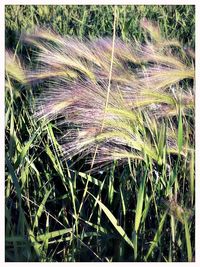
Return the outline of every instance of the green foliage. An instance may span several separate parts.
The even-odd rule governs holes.
[[[113,12],[113,7],[101,5],[85,6],[58,6],[45,6],[41,5],[35,6],[28,5],[15,6],[8,5],[5,7],[6,29],[7,33],[11,31],[15,32],[14,36],[8,36],[6,41],[11,41],[18,34],[25,31],[30,31],[36,25],[40,25],[50,27],[57,32],[64,35],[78,36],[82,38],[88,37],[93,38],[105,36],[112,36]],[[194,48],[195,39],[194,38],[195,7],[191,5],[168,5],[164,6],[156,5],[149,6],[141,5],[134,5],[130,6],[118,6],[119,17],[117,29],[117,36],[122,37],[123,40],[130,40],[135,39],[144,40],[144,36],[142,32],[138,30],[139,28],[140,21],[143,17],[158,22],[164,35],[171,39],[175,37],[182,41],[190,47]]]
[[[64,130],[54,118],[51,122],[38,120],[34,117],[35,103],[39,93],[45,88],[41,85],[26,84],[27,71],[37,66],[33,48],[19,41],[19,37],[32,31],[35,26],[46,26],[65,36],[76,36],[82,39],[88,37],[93,40],[97,37],[113,36],[113,16],[114,10],[112,6],[15,6],[7,5],[5,9],[6,27],[6,47],[10,49],[6,62],[5,117],[6,149],[5,210],[6,229],[5,234],[6,261],[74,262],[83,261],[102,261],[106,262],[121,261],[193,261],[195,254],[194,225],[195,189],[194,122],[193,85],[190,79],[179,82],[187,72],[176,72],[178,79],[172,80],[173,73],[163,72],[162,83],[156,81],[152,86],[163,87],[175,83],[173,96],[167,92],[159,92],[145,91],[143,99],[137,103],[138,107],[145,106],[146,101],[170,106],[170,114],[165,111],[165,116],[157,121],[147,113],[144,117],[125,108],[112,108],[108,106],[107,111],[121,119],[117,126],[114,120],[105,119],[105,127],[118,127],[118,135],[130,139],[123,129],[129,130],[130,122],[135,123],[137,118],[138,134],[149,140],[154,148],[145,147],[142,151],[142,155],[117,151],[111,156],[116,159],[106,166],[99,163],[93,173],[89,172],[88,158],[74,157],[66,160],[62,155],[59,138]],[[195,11],[194,6],[141,6],[118,6],[116,36],[128,43],[133,40],[143,42],[149,38],[139,27],[141,18],[145,17],[159,23],[162,36],[172,40],[178,39],[180,45],[194,48],[194,29]],[[61,74],[69,81],[77,77],[72,67],[67,74],[65,69]],[[178,64],[178,68],[182,68],[182,62],[169,56],[167,64]],[[189,67],[193,63],[191,50],[184,60]],[[114,133],[102,133],[96,139],[105,140]],[[81,61],[82,73],[94,79]],[[177,94],[177,88],[182,88],[181,95]],[[158,39],[156,30],[152,38]],[[157,73],[149,73],[154,78]],[[190,71],[189,78],[195,75]],[[163,57],[153,59],[162,61]],[[131,140],[133,146],[139,145]],[[87,56],[87,48],[83,53]],[[120,164],[117,159],[123,159]],[[173,146],[175,139],[177,144]]]

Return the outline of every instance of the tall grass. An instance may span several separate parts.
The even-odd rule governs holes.
[[[14,51],[9,50],[6,57],[6,177],[5,185],[6,245],[6,261],[167,261],[193,261],[195,256],[194,239],[194,207],[195,203],[194,172],[194,52],[190,48],[185,49],[181,40],[175,39],[177,23],[184,21],[184,16],[192,11],[192,7],[125,6],[115,7],[115,16],[113,7],[68,7],[23,6],[15,8],[22,26],[29,29],[28,33],[22,35],[23,43],[17,43]],[[42,20],[52,15],[53,10],[61,16],[70,15],[73,22],[80,23],[81,27],[63,28],[64,23],[52,25],[60,34],[42,27],[30,30],[30,24],[41,24]],[[6,30],[18,27],[10,17],[14,9],[10,6],[6,6]],[[148,20],[141,20],[141,11],[148,18],[152,18],[157,14],[163,14],[164,18],[159,26]],[[96,23],[91,24],[90,39],[85,39],[91,15]],[[176,22],[170,36],[168,28],[172,25],[168,22],[175,17]],[[70,30],[80,38],[63,36],[64,32],[70,35]],[[29,26],[21,11],[30,15]],[[108,37],[113,34],[113,27],[116,32],[113,39],[102,36],[107,32]],[[132,11],[137,15],[133,21],[129,16]],[[129,34],[133,34],[136,38],[131,42]],[[180,29],[186,31],[192,20],[186,26]],[[140,25],[140,31],[134,24]],[[101,14],[101,27],[99,18]]]
[[[184,79],[194,79],[194,67],[192,63],[192,59],[183,49],[178,41],[163,39],[158,28],[144,19],[140,24],[150,34],[151,40],[143,44],[137,43],[133,45],[125,44],[119,40],[113,39],[113,47],[111,39],[102,39],[83,43],[78,40],[63,38],[51,32],[39,30],[25,39],[41,50],[37,57],[38,62],[37,71],[28,73],[28,80],[32,82],[38,81],[42,82],[48,79],[50,85],[36,101],[37,110],[36,117],[50,120],[60,118],[59,122],[62,126],[66,125],[66,133],[62,136],[63,150],[66,159],[81,153],[85,156],[94,153],[95,159],[92,163],[120,159],[142,159],[146,162],[146,156],[158,162],[159,166],[163,164],[163,146],[167,157],[170,154],[179,154],[186,156],[192,144],[187,144],[187,148],[183,146],[183,134],[182,113],[186,115],[194,108],[194,96],[191,88],[183,89],[178,83]],[[178,120],[178,128],[175,123],[168,124],[171,118]],[[174,55],[172,46],[181,50],[176,52],[182,56]],[[166,128],[159,133],[159,127]]]

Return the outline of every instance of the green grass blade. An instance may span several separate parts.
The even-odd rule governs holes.
[[[182,152],[183,140],[183,128],[182,115],[180,110],[179,114],[178,129],[178,147],[179,155],[180,155],[181,150]]]
[[[73,230],[72,228],[65,228],[67,229],[63,229],[51,232],[44,234],[38,235],[36,238],[36,239],[38,242],[43,241],[47,239],[51,239],[56,237],[61,236],[65,234],[69,234],[68,233],[72,234]]]
[[[147,172],[146,172],[143,177],[141,182],[140,185],[137,197],[137,203],[135,217],[135,232],[133,236],[134,244],[134,249],[135,247],[134,254],[134,258],[136,261],[137,256],[138,246],[137,242],[138,238],[138,230],[141,222],[142,216],[142,211],[144,199],[144,194],[145,186],[146,176]]]
[[[142,216],[142,211],[144,196],[145,184],[147,172],[146,172],[143,177],[142,179],[138,193],[137,200],[136,212],[135,217],[135,232],[137,233],[138,231]]]
[[[157,245],[158,247],[158,242],[159,242],[163,227],[167,213],[168,212],[165,212],[161,220],[157,231],[155,235],[151,245],[148,251],[146,256],[145,257],[146,262],[147,260],[155,248]]]
[[[77,172],[78,175],[83,178],[87,180],[90,180],[88,181],[100,187],[102,186],[102,182],[99,180],[93,177],[89,174],[88,174],[81,172]],[[72,172],[74,172],[73,169]]]
[[[34,133],[32,137],[30,137],[29,141],[28,141],[24,147],[23,147],[21,152],[17,159],[16,163],[15,164],[15,168],[18,168],[19,166],[22,162],[24,158],[25,158],[30,147],[36,137],[37,133]]]
[[[191,203],[193,206],[194,200],[195,184],[195,173],[194,175],[195,167],[195,156],[194,149],[191,153],[190,166],[190,185],[191,199]]]
[[[134,249],[134,246],[132,242],[127,235],[122,227],[118,225],[118,221],[117,220],[111,212],[105,205],[89,192],[88,192],[96,201],[102,209],[108,218],[109,220],[115,228],[117,231],[128,244]]]
[[[10,174],[12,178],[13,183],[15,187],[19,201],[20,207],[21,205],[21,190],[18,179],[15,173],[15,170],[12,165],[10,161],[7,156],[6,154],[5,162],[6,160],[6,164],[8,168]]]
[[[29,238],[31,242],[36,254],[39,259],[43,257],[42,248],[41,249],[41,244],[40,244],[37,242],[33,232],[32,232],[30,228],[28,228],[28,232]]]
[[[122,186],[120,186],[120,194],[122,206],[123,215],[125,216],[126,214],[126,207],[124,197],[124,192],[122,190]]]
[[[184,221],[185,233],[186,243],[187,251],[188,261],[191,262],[192,260],[192,249],[191,244],[190,233],[188,224],[188,220],[186,216],[184,214]]]
[[[45,204],[52,190],[51,188],[50,190],[46,192],[44,197],[40,205],[39,206],[39,207],[35,216],[35,219],[33,225],[33,230],[34,232],[34,228],[37,227],[38,227],[38,223],[40,218],[42,214],[45,209]]]

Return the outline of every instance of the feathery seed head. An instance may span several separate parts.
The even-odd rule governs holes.
[[[81,41],[75,38],[61,36],[54,33],[39,29],[33,34],[25,38],[40,50],[38,54],[39,70],[28,72],[27,77],[28,81],[49,81],[49,86],[38,99],[36,105],[36,117],[50,120],[62,117],[62,123],[69,126],[62,139],[63,152],[66,158],[82,153],[82,156],[96,154],[95,162],[100,163],[112,160],[138,159],[145,160],[146,156],[162,164],[162,159],[159,148],[159,130],[162,124],[162,118],[165,118],[167,130],[165,138],[168,154],[173,153],[178,154],[177,137],[178,128],[174,126],[174,135],[169,134],[170,130],[170,117],[178,117],[180,105],[183,112],[194,107],[193,93],[183,92],[178,82],[187,79],[194,79],[194,66],[184,59],[183,52],[175,55],[172,51],[171,46],[182,47],[177,40],[167,40],[161,36],[159,27],[144,19],[140,25],[150,34],[152,41],[147,40],[147,44],[126,44],[116,37],[114,52],[110,91],[108,100],[107,95],[112,49],[112,40],[108,38],[102,38],[94,41],[90,40]],[[171,90],[172,85],[176,85],[177,92]]]

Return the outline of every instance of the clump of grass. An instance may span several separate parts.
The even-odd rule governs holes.
[[[141,26],[147,33],[146,44],[137,43],[131,44],[124,43],[120,39],[116,39],[113,54],[113,63],[110,92],[105,111],[112,49],[112,40],[108,38],[91,41],[87,40],[83,42],[73,38],[65,38],[53,32],[38,28],[33,34],[29,35],[24,39],[39,48],[37,59],[39,65],[36,71],[29,71],[27,80],[42,82],[48,79],[50,84],[37,100],[36,115],[38,119],[44,118],[48,120],[61,118],[59,124],[69,126],[61,141],[65,158],[67,159],[80,153],[85,156],[95,154],[95,163],[101,163],[114,160],[137,159],[146,160],[146,157],[155,160],[159,165],[163,165],[163,156],[160,151],[158,133],[164,119],[166,128],[163,134],[163,144],[166,148],[166,154],[180,154],[185,157],[192,144],[178,148],[178,128],[170,121],[181,114],[187,115],[194,106],[194,96],[192,87],[185,89],[181,87],[181,80],[194,79],[194,69],[193,58],[185,51],[177,40],[168,40],[162,37],[158,26],[144,19],[141,22]]]
[[[6,212],[6,231],[5,235],[6,261],[108,261],[194,261],[195,252],[194,239],[194,216],[195,195],[194,162],[194,92],[192,78],[194,74],[194,51],[183,48],[183,44],[173,38],[178,35],[180,40],[189,43],[194,43],[194,36],[192,32],[194,25],[194,8],[190,6],[122,6],[114,7],[114,19],[117,11],[116,32],[122,39],[115,37],[115,43],[110,38],[95,38],[101,36],[110,36],[112,31],[113,6],[16,6],[6,6],[6,14],[12,17],[6,20],[7,27],[28,28],[28,33],[36,21],[37,26],[46,18],[46,22],[53,21],[52,28],[64,35],[78,35],[78,38],[62,37],[54,32],[39,28],[35,33],[26,37],[28,41],[35,43],[37,60],[33,63],[33,48],[17,42],[14,53],[9,52],[12,72],[7,66],[6,79]],[[144,31],[138,30],[139,20],[144,14],[151,18],[158,17],[159,26],[147,20],[140,21]],[[94,160],[96,172],[88,174],[88,166],[85,162]],[[25,70],[17,57],[26,59],[28,64]],[[60,160],[60,144],[63,144],[64,160]],[[34,106],[35,96],[39,90],[44,92],[36,98],[36,110]],[[15,73],[21,73],[23,78],[19,80]],[[162,33],[171,38],[165,39],[160,33],[160,26]],[[96,36],[88,41],[83,36]],[[37,119],[32,118],[33,108]],[[134,44],[129,37],[134,35]],[[16,35],[9,35],[11,41]],[[108,167],[100,165],[109,163]],[[18,15],[18,20],[12,20]]]

